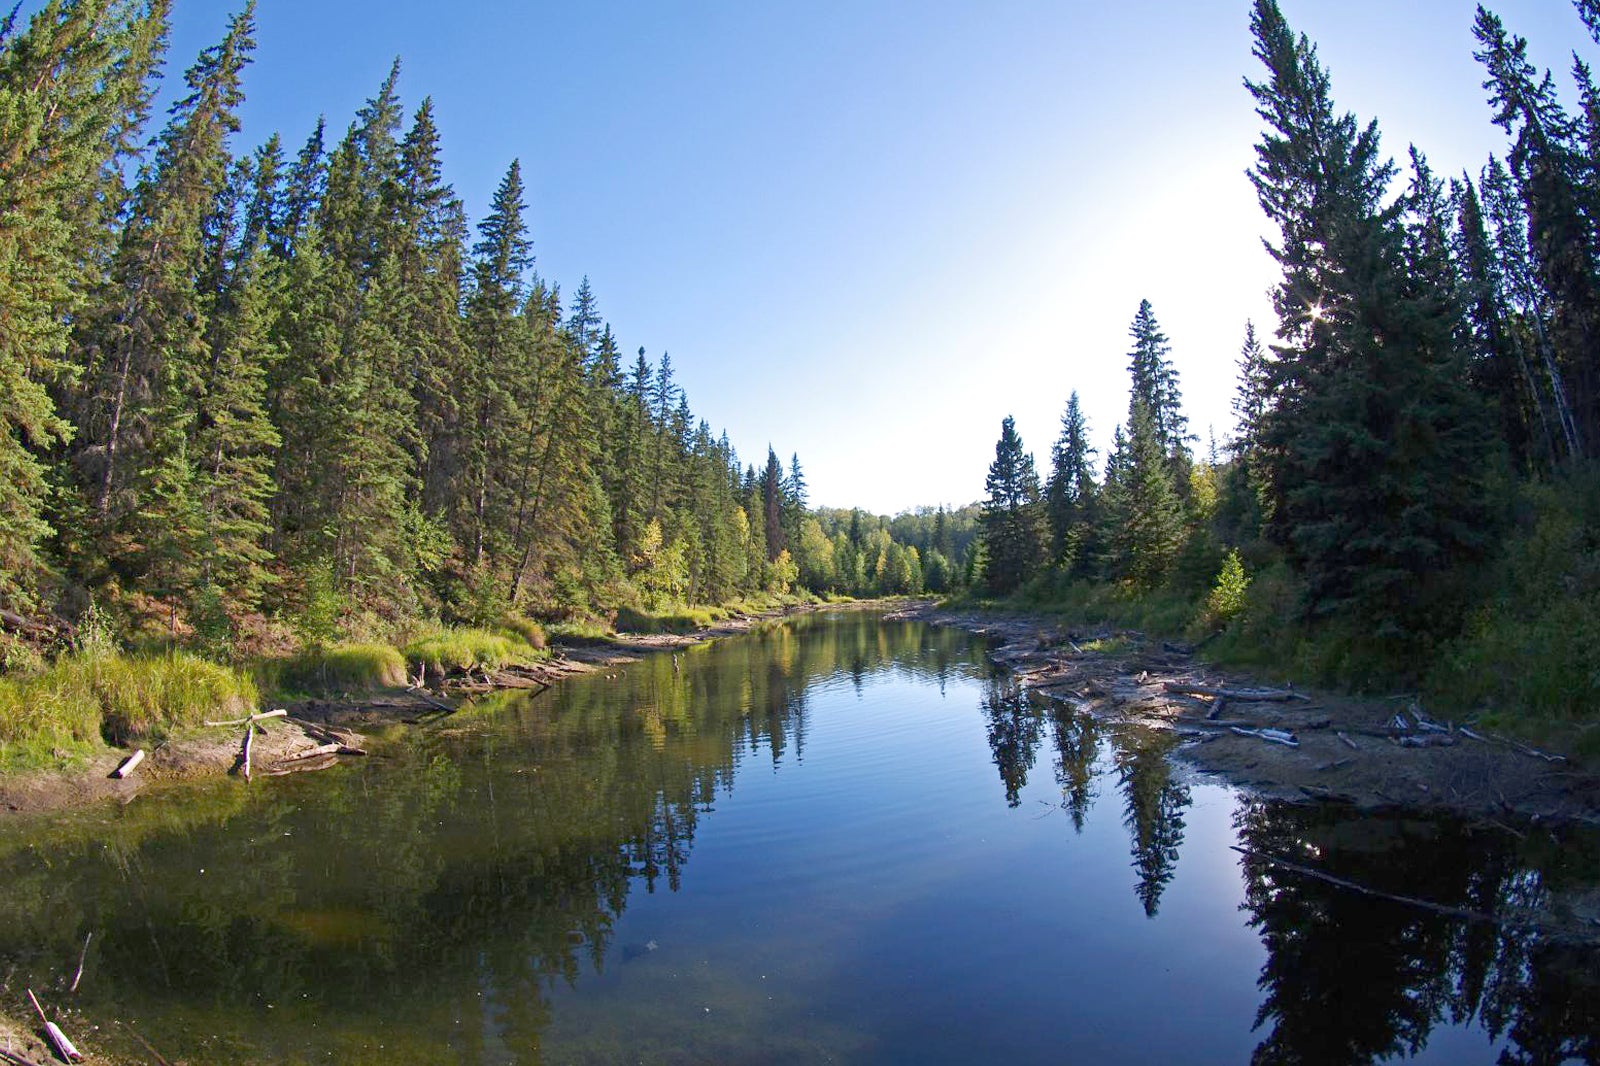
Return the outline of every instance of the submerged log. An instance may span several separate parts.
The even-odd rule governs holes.
[[[113,772],[112,776],[117,779],[124,779],[135,771],[145,758],[145,750],[141,748],[126,758]]]

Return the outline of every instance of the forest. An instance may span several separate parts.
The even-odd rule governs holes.
[[[143,141],[169,30],[167,1],[56,0],[26,23],[0,26],[0,240],[0,604],[15,620],[81,617],[92,603],[122,633],[223,652],[284,627],[325,637],[381,634],[419,619],[492,624],[510,612],[556,620],[785,596],[804,584],[819,593],[919,592],[925,564],[878,519],[811,517],[799,457],[748,464],[690,408],[667,353],[625,360],[585,278],[570,298],[536,272],[519,162],[511,161],[487,214],[474,227],[442,174],[441,135],[427,98],[408,113],[399,98],[399,62],[340,136],[320,123],[297,149],[275,136],[248,153],[234,154],[243,73],[254,56],[252,5],[183,74],[183,93],[147,146]],[[953,567],[928,557],[936,585]]]
[[[1130,406],[1100,470],[1076,392],[1069,399],[1042,478],[1009,417],[1003,422],[982,508],[984,594],[1215,639],[1219,655],[1318,680],[1378,687],[1419,682],[1448,703],[1517,714],[1591,715],[1600,698],[1600,150],[1600,93],[1586,59],[1574,55],[1571,78],[1579,109],[1569,113],[1553,75],[1529,63],[1526,42],[1481,6],[1473,27],[1489,119],[1505,132],[1509,147],[1474,174],[1435,175],[1421,149],[1411,145],[1403,171],[1382,151],[1378,124],[1341,111],[1312,41],[1293,32],[1273,0],[1255,0],[1251,22],[1259,71],[1245,82],[1264,126],[1249,179],[1277,235],[1267,246],[1283,273],[1271,296],[1278,321],[1273,338],[1244,323],[1238,359],[1234,436],[1197,454],[1168,340],[1147,300],[1130,323]],[[1600,3],[1576,0],[1578,15],[1600,43]]]
[[[571,295],[537,272],[519,161],[510,161],[485,216],[474,224],[447,180],[432,102],[401,103],[399,60],[341,133],[320,121],[304,140],[237,148],[244,77],[255,50],[252,3],[188,67],[164,119],[153,114],[166,57],[171,0],[54,0],[0,22],[0,622],[0,733],[16,736],[32,678],[89,648],[222,664],[363,640],[400,644],[434,628],[696,624],[723,610],[839,595],[957,594],[1190,634],[1222,657],[1326,682],[1419,683],[1455,703],[1572,716],[1600,697],[1600,473],[1600,92],[1583,57],[1573,57],[1574,110],[1514,33],[1482,7],[1475,24],[1489,116],[1509,142],[1475,174],[1437,176],[1415,146],[1402,172],[1381,149],[1378,126],[1336,108],[1329,73],[1271,0],[1256,0],[1251,21],[1261,71],[1245,82],[1264,126],[1250,178],[1276,237],[1275,332],[1243,324],[1233,436],[1202,449],[1186,418],[1171,345],[1149,301],[1132,318],[1129,412],[1102,464],[1075,393],[1043,476],[1006,418],[982,503],[886,516],[810,506],[799,455],[748,461],[690,407],[668,353],[624,355],[586,277]],[[1600,4],[1577,0],[1578,13],[1600,41]]]

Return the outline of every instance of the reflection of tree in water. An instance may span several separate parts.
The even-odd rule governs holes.
[[[799,754],[808,686],[858,662],[869,681],[884,649],[901,669],[924,676],[953,661],[978,670],[977,650],[963,634],[858,617],[800,622],[746,639],[640,662],[615,679],[599,676],[567,684],[534,700],[513,694],[452,717],[449,732],[415,733],[387,759],[246,794],[231,783],[185,796],[185,804],[139,804],[121,812],[110,849],[103,826],[72,835],[59,829],[24,848],[0,839],[0,962],[40,988],[75,963],[85,932],[94,932],[94,977],[78,996],[86,1013],[142,1017],[140,1032],[168,1053],[202,1061],[294,1060],[504,1062],[518,1054],[534,1057],[549,1019],[548,990],[603,966],[633,885],[679,887],[700,819],[749,751]],[[365,1050],[350,1034],[382,1031],[387,1051]],[[232,1034],[222,1044],[196,1045],[196,1032]]]
[[[1116,766],[1125,800],[1124,822],[1132,837],[1133,866],[1138,875],[1136,893],[1148,917],[1157,915],[1161,894],[1174,876],[1185,827],[1183,814],[1192,801],[1189,789],[1174,779],[1173,768],[1168,756],[1177,739],[1170,733],[1130,727],[1114,735]]]
[[[1094,781],[1094,766],[1099,753],[1099,727],[1092,715],[1076,711],[1063,705],[1052,710],[1052,722],[1056,753],[1055,774],[1062,792],[1064,809],[1068,812],[1076,831],[1081,833],[1095,798]]]
[[[1490,1038],[1510,1038],[1502,1063],[1600,1062],[1600,958],[1594,950],[1560,946],[1530,932],[1505,930],[1363,895],[1290,872],[1257,857],[1245,858],[1245,906],[1269,953],[1259,983],[1265,995],[1255,1024],[1272,1026],[1252,1057],[1255,1063],[1359,1064],[1422,1051],[1435,1025],[1476,1021]],[[1242,844],[1256,852],[1276,854],[1360,884],[1484,914],[1536,903],[1562,883],[1593,883],[1593,849],[1552,847],[1543,831],[1521,844],[1500,830],[1475,832],[1460,823],[1388,818],[1259,802],[1244,803],[1237,819]]]
[[[1026,784],[1028,771],[1032,768],[1043,732],[1041,714],[1031,704],[1027,694],[1008,678],[993,678],[986,684],[981,708],[987,720],[988,742],[1003,785],[1008,806],[1017,807],[1020,802],[1020,791]]]

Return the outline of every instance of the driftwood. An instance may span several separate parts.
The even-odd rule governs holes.
[[[1443,734],[1429,733],[1421,735],[1404,735],[1396,737],[1389,737],[1391,741],[1401,747],[1418,748],[1453,746],[1458,742],[1455,737]]]
[[[251,780],[251,758],[252,742],[255,729],[254,720],[246,722],[240,758],[243,776],[247,783]]]
[[[326,743],[315,747],[290,754],[278,760],[278,766],[323,755],[338,754],[342,746],[338,743]]]
[[[4,1062],[13,1066],[41,1066],[33,1060],[25,1058],[9,1050],[0,1050],[0,1062]]]
[[[1359,750],[1358,746],[1342,731],[1337,731],[1336,735],[1340,741],[1353,750]]]
[[[313,758],[306,758],[285,763],[281,762],[272,769],[266,772],[266,776],[284,776],[295,773],[319,771],[338,765],[338,759],[334,754],[330,753]]]
[[[135,771],[145,758],[145,750],[141,748],[126,758],[113,772],[111,776],[117,779],[124,779]]]
[[[45,1027],[46,1034],[57,1053],[65,1062],[74,1063],[83,1061],[84,1057],[60,1028],[54,1023],[49,1021],[32,990],[27,989],[28,996]]]
[[[1241,702],[1287,702],[1297,700],[1310,702],[1310,697],[1292,690],[1264,689],[1240,689],[1206,686],[1182,682],[1166,682],[1163,687],[1168,692],[1192,694],[1237,700]]]
[[[286,709],[280,708],[266,712],[254,713],[246,718],[224,721],[207,721],[203,724],[209,727],[229,727],[247,724],[253,724],[257,721],[280,717],[285,717],[289,714]]]
[[[1210,720],[1215,720],[1219,718],[1223,710],[1227,705],[1228,701],[1226,697],[1218,697],[1214,701],[1210,709],[1205,717]]]
[[[1232,727],[1232,732],[1242,736],[1247,736],[1291,747],[1299,747],[1299,741],[1292,733],[1282,730],[1271,728],[1252,729],[1236,727]]]

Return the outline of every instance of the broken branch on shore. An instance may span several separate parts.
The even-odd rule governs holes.
[[[251,714],[246,718],[224,721],[207,721],[203,724],[209,727],[229,727],[247,724],[253,724],[257,721],[279,717],[286,717],[288,713],[287,709],[279,708],[270,711]]]
[[[117,779],[125,779],[141,764],[145,757],[145,750],[141,748],[126,758],[113,772],[111,776]]]
[[[1167,692],[1193,694],[1223,699],[1230,699],[1242,702],[1269,702],[1310,701],[1310,697],[1290,689],[1241,689],[1207,686],[1182,682],[1165,682],[1163,686]]]
[[[41,1005],[30,988],[27,991],[27,995],[45,1027],[46,1034],[57,1053],[65,1062],[74,1063],[83,1061],[84,1057],[60,1028],[54,1023],[47,1019]]]
[[[1299,742],[1293,733],[1283,730],[1268,728],[1251,729],[1234,726],[1231,731],[1238,735],[1251,737],[1291,747],[1299,747]]]

